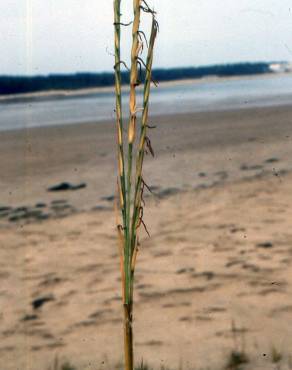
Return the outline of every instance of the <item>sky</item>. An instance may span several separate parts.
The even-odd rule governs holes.
[[[168,67],[193,66],[244,61],[292,60],[292,0],[148,0],[149,5],[152,4],[157,12],[160,25],[160,31],[155,56],[154,67]],[[33,75],[37,74],[111,71],[113,64],[113,0],[0,0],[0,74],[28,74]],[[128,60],[128,56],[131,36],[130,29],[126,28],[123,33],[123,59]],[[122,0],[123,6],[122,11],[124,23],[131,20],[132,0]],[[143,16],[142,26],[146,31],[149,26],[148,16]]]

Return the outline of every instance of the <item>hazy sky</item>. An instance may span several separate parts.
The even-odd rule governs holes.
[[[155,60],[155,67],[204,65],[224,62],[270,60],[292,60],[292,0],[148,0],[148,4],[154,4],[160,24],[160,31]],[[41,74],[65,72],[111,70],[113,64],[112,49],[113,38],[112,19],[112,0],[0,0],[0,74]],[[124,0],[123,18],[124,22],[129,21],[132,0]],[[129,35],[130,30],[126,30],[124,36]],[[129,45],[126,41],[124,47]]]

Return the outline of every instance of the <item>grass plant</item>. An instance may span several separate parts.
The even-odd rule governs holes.
[[[232,319],[231,327],[231,331],[234,345],[228,357],[228,360],[226,366],[226,370],[237,370],[241,369],[242,365],[249,363],[249,358],[246,353],[245,348],[245,343],[244,330],[242,327],[241,329],[236,326],[236,324]]]
[[[133,300],[135,267],[139,244],[138,230],[142,224],[147,232],[143,217],[143,192],[146,185],[142,175],[144,153],[147,148],[153,154],[151,143],[147,135],[149,103],[154,45],[158,29],[155,13],[149,6],[145,0],[133,0],[132,42],[131,53],[130,82],[129,111],[129,124],[124,128],[122,113],[121,65],[126,65],[121,59],[121,27],[130,25],[121,22],[121,0],[114,0],[115,58],[115,79],[116,111],[118,154],[118,186],[119,202],[118,207],[120,211],[122,221],[117,223],[120,251],[120,261],[122,281],[122,290],[124,313],[124,336],[125,370],[134,370],[133,337]],[[143,11],[152,17],[151,33],[148,41],[146,35],[140,28],[141,15]],[[141,72],[145,69],[143,100],[143,105],[140,110],[137,106],[137,96],[136,92],[137,86],[141,84]],[[138,113],[141,109],[142,113],[140,125],[140,133],[138,142],[136,144]],[[148,49],[146,62],[141,58],[146,43]]]
[[[283,356],[281,352],[274,346],[272,346],[271,353],[271,355],[272,363],[276,364],[280,362],[283,358]]]

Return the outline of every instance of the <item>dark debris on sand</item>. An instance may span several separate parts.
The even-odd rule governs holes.
[[[64,191],[73,191],[82,189],[86,187],[87,186],[86,183],[74,184],[72,184],[68,182],[63,182],[61,183],[48,188],[47,190],[51,192]]]
[[[32,206],[11,207],[5,206],[0,206],[0,220],[7,221],[11,223],[17,223],[19,222],[24,223],[39,222],[47,220],[51,218],[58,218],[65,217],[72,214],[76,212],[76,209],[65,200],[53,200],[50,205],[43,202],[39,202]]]

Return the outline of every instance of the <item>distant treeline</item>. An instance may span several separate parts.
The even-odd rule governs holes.
[[[114,83],[114,73],[105,72],[103,73],[79,73],[67,75],[59,74],[44,76],[34,76],[30,77],[18,76],[0,76],[0,95],[24,93],[36,92],[52,90],[72,90],[88,88],[112,86]],[[160,69],[153,70],[153,79],[157,81],[168,81],[184,79],[199,78],[210,76],[216,76],[221,77],[260,74],[270,72],[269,67],[270,63],[236,63],[238,64],[215,65],[211,66],[182,68]],[[129,72],[122,72],[122,84],[129,83]],[[141,80],[143,80],[144,70],[141,73]]]

